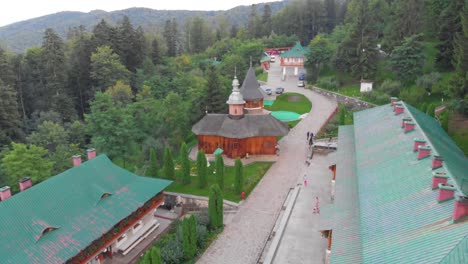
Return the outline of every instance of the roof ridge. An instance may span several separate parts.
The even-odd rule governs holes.
[[[431,148],[434,152],[432,156],[436,155],[441,156],[440,152],[436,145],[432,141],[430,136],[428,136],[425,130],[421,125],[418,119],[414,116],[412,111],[413,109],[419,111],[419,110],[413,107],[402,100],[401,99],[402,104],[405,108],[408,113],[421,132],[421,133],[426,141],[430,144]],[[447,173],[450,177],[451,181],[456,185],[458,192],[462,193],[462,194],[466,195],[463,191],[462,186],[460,186],[454,173],[452,172],[450,164],[446,162],[444,162],[444,164],[443,168]],[[438,121],[433,118],[436,123]],[[440,127],[440,122],[439,125]]]

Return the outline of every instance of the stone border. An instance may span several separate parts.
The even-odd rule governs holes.
[[[327,90],[314,86],[312,86],[312,90],[322,95],[332,99],[339,103],[346,104],[352,104],[352,105],[360,110],[366,109],[377,106],[377,105],[352,97],[347,96]]]

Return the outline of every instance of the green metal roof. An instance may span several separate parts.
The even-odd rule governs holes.
[[[337,158],[340,162],[337,165],[335,188],[335,197],[333,206],[334,208],[332,223],[333,235],[331,263],[361,263],[361,259],[360,255],[361,249],[359,222],[359,204],[356,171],[355,172],[356,161],[354,155],[355,151],[354,136],[354,126],[339,126],[338,143],[338,149]]]
[[[289,58],[303,58],[308,50],[307,48],[302,47],[302,46],[299,42],[295,44],[295,46],[290,49],[290,50],[283,53],[280,56],[284,58],[288,57]]]
[[[456,247],[452,249],[452,251],[439,263],[441,264],[462,263],[468,263],[468,235],[467,235],[460,241]]]
[[[432,153],[444,157],[444,167],[448,170],[459,189],[465,196],[468,196],[468,160],[461,149],[456,144],[447,134],[435,119],[407,104],[405,104],[406,107],[410,112],[414,119],[422,130],[433,147],[433,148],[437,153]]]
[[[263,56],[261,60],[259,61],[262,62],[269,62],[271,58],[269,57],[271,56]]]
[[[458,247],[468,232],[468,220],[454,223],[451,218],[454,206],[454,200],[437,203],[437,191],[430,188],[432,179],[431,158],[417,160],[417,154],[412,151],[414,138],[427,138],[433,151],[444,157],[444,166],[436,171],[445,171],[449,176],[449,183],[455,183],[460,176],[454,177],[454,173],[459,172],[468,165],[466,158],[458,156],[459,150],[447,135],[437,128],[434,120],[406,104],[402,104],[405,108],[404,113],[396,116],[389,104],[354,113],[354,136],[355,154],[342,155],[337,165],[336,188],[336,204],[340,206],[340,194],[351,201],[353,192],[358,192],[358,199],[352,204],[342,204],[345,208],[336,207],[336,211],[347,209],[358,211],[359,219],[357,224],[351,216],[345,227],[334,223],[331,263],[438,263]],[[352,158],[356,159],[357,186],[351,182],[340,183],[340,174],[349,174],[350,172],[340,171],[340,166],[350,166],[341,170],[352,170]],[[411,115],[417,124],[414,131],[405,134],[401,126],[402,117]],[[447,155],[440,147],[444,143],[448,151],[453,148],[454,155]],[[458,263],[454,257],[444,263]],[[343,195],[340,185],[349,188]],[[360,241],[361,250],[356,250],[356,244]],[[359,261],[345,261],[356,258]],[[461,176],[466,176],[467,168]],[[349,242],[352,237],[356,242]]]
[[[139,208],[169,185],[171,181],[138,176],[115,165],[104,154],[66,171],[13,196],[5,201],[0,202],[0,262],[17,264],[26,263],[63,263],[77,254],[102,235],[111,230],[113,226]],[[57,229],[40,236],[44,228],[52,227]],[[111,195],[101,199],[106,192]]]

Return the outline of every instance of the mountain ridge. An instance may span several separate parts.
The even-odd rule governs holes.
[[[183,25],[187,19],[195,17],[202,17],[207,23],[212,25],[216,18],[224,16],[228,18],[230,25],[246,25],[251,7],[241,5],[228,10],[206,11],[184,10],[160,10],[141,7],[134,7],[126,9],[107,12],[102,10],[93,10],[89,12],[71,11],[63,11],[43,16],[22,21],[0,27],[0,45],[10,51],[17,53],[21,53],[31,47],[41,45],[44,31],[48,28],[54,29],[64,40],[69,29],[83,25],[87,31],[91,31],[96,24],[103,19],[113,25],[117,24],[125,15],[128,16],[134,27],[142,26],[145,31],[154,30],[159,31],[167,19],[175,18],[179,25]],[[280,1],[256,4],[257,8],[257,14],[263,12],[264,4],[269,4],[273,14],[277,12],[291,0]]]

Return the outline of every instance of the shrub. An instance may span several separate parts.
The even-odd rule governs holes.
[[[423,101],[425,94],[426,96],[426,91],[422,88],[417,86],[413,86],[409,88],[401,91],[400,94],[400,96],[403,100],[412,105],[416,105]]]
[[[391,96],[398,96],[399,93],[401,88],[401,84],[399,81],[385,80],[379,87],[381,91]]]
[[[198,184],[199,188],[205,188],[207,183],[207,178],[206,180],[207,174],[207,162],[205,154],[203,150],[200,150],[197,155],[197,168]]]
[[[244,183],[243,182],[243,165],[241,160],[239,159],[241,158],[237,158],[235,162],[235,190],[237,194],[240,194],[242,192]]]
[[[151,249],[150,253],[151,255],[151,264],[162,264],[162,258],[159,250],[154,246]]]
[[[224,163],[223,158],[221,154],[217,154],[215,160],[216,158],[216,177],[218,185],[222,191],[224,188]]]
[[[172,234],[166,241],[166,243],[162,246],[160,250],[162,259],[164,263],[169,264],[175,264],[182,263],[182,262],[184,258],[184,254],[181,241],[178,238],[176,234]]]
[[[261,66],[259,67],[255,67],[255,75],[257,76],[263,73],[263,67]]]
[[[427,74],[420,77],[416,80],[416,85],[426,90],[429,94],[432,93],[433,89],[437,82],[439,82],[441,79],[441,74],[437,72],[432,72],[429,74]]]
[[[333,76],[330,77],[320,78],[318,81],[318,86],[321,88],[332,90],[338,89],[339,83],[335,77]]]
[[[192,259],[195,255],[197,251],[197,240],[196,227],[197,225],[195,217],[193,215],[188,218],[185,218],[182,223],[182,242],[185,259],[188,260]]]
[[[222,192],[218,185],[216,184],[211,186],[210,190],[209,201],[209,211],[210,227],[211,229],[215,229],[222,228],[223,226],[223,201]]]

